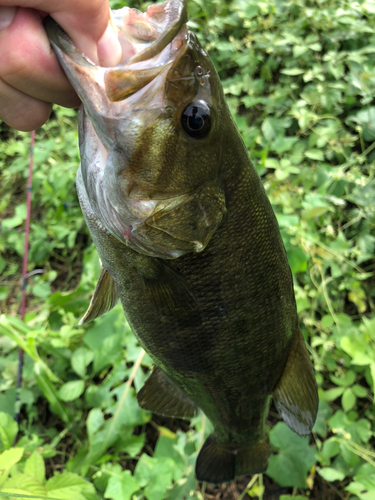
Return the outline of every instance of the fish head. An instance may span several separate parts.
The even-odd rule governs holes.
[[[187,15],[185,1],[170,0],[161,4],[150,5],[145,13],[127,7],[113,12],[113,19],[123,51],[123,60],[117,67],[107,68],[95,65],[76,48],[65,33],[51,19],[46,26],[48,35],[62,66],[83,103],[80,120],[81,177],[90,205],[96,216],[106,229],[119,240],[136,250],[149,255],[165,258],[175,258],[188,252],[202,252],[223,220],[225,213],[225,201],[222,183],[222,148],[224,125],[221,115],[227,111],[219,79],[212,63],[195,35],[186,28]]]

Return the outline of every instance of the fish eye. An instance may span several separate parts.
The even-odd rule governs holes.
[[[209,133],[211,129],[211,116],[210,108],[206,102],[202,100],[197,100],[199,101],[194,101],[187,106],[182,113],[181,118],[181,122],[182,126],[189,136],[196,139],[201,139],[206,137]]]

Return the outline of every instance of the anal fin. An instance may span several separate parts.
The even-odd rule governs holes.
[[[155,413],[167,416],[189,419],[193,418],[197,413],[197,406],[174,384],[170,381],[165,373],[160,368],[155,367],[152,373],[145,383],[141,390],[137,394],[138,405],[142,408],[151,411]]]
[[[281,378],[273,392],[274,399],[277,410],[287,425],[300,436],[304,436],[310,433],[315,422],[318,406],[318,400],[317,387],[310,359],[304,340],[300,331],[296,334]]]
[[[94,293],[89,306],[86,312],[79,322],[80,325],[87,323],[109,312],[117,303],[119,298],[117,292],[115,283],[113,279],[106,269],[103,267],[100,274]]]

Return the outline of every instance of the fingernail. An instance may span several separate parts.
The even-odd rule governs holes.
[[[121,62],[122,56],[122,49],[120,43],[118,39],[118,35],[117,30],[113,23],[111,19],[105,32],[99,41],[97,46],[99,62],[100,66],[110,67],[115,66]]]
[[[0,30],[7,29],[12,22],[14,18],[17,8],[15,7],[6,7],[2,6],[1,8],[0,6]]]

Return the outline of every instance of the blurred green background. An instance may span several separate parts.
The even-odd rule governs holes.
[[[76,111],[56,107],[49,122],[36,132],[29,264],[28,271],[41,270],[28,280],[28,306],[25,324],[20,321],[21,270],[26,212],[25,191],[29,158],[30,134],[17,132],[0,123],[0,311],[0,447],[0,495],[6,492],[70,500],[130,500],[237,499],[241,498],[375,500],[374,404],[375,366],[375,28],[375,0],[195,0],[189,2],[190,25],[215,63],[234,117],[276,213],[292,270],[301,327],[314,363],[320,398],[319,416],[310,439],[293,435],[272,408],[269,417],[272,454],[266,475],[241,479],[231,485],[203,488],[196,483],[193,472],[197,451],[210,431],[210,424],[202,415],[191,422],[158,417],[138,408],[134,394],[143,384],[152,365],[149,356],[143,356],[119,306],[87,327],[77,326],[93,292],[101,267],[90,239],[77,200],[74,181],[79,160]],[[19,426],[13,421],[19,345],[25,350]],[[149,4],[135,1],[128,5],[143,9]],[[112,9],[125,3],[112,0]]]

